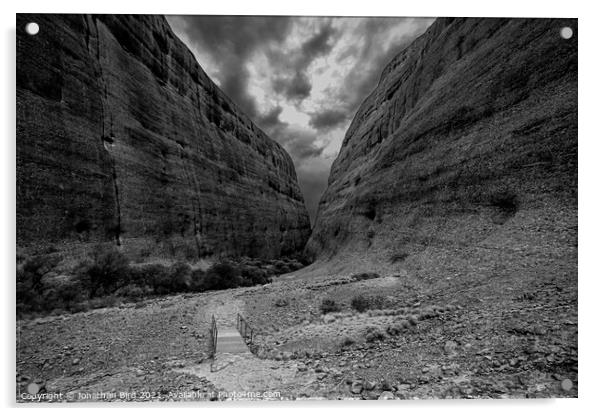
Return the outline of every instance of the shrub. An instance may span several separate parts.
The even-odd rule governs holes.
[[[61,260],[59,255],[53,255],[41,255],[32,257],[24,261],[24,263],[17,268],[16,279],[16,289],[17,313],[19,317],[23,317],[25,313],[37,312],[55,309],[54,303],[60,298],[54,292],[49,297],[44,291],[42,279],[45,275],[56,267]],[[59,306],[63,305],[62,301]]]
[[[79,280],[89,288],[91,297],[111,293],[119,286],[128,283],[130,270],[129,261],[122,253],[113,248],[107,251],[98,253],[94,256],[93,262],[90,264],[86,263],[80,270]]]
[[[158,264],[150,264],[146,265],[131,268],[129,274],[129,283],[142,286],[156,287],[170,272],[168,267]]]
[[[347,347],[352,345],[355,344],[355,340],[352,338],[348,336],[346,336],[341,342],[341,347]]]
[[[202,292],[208,290],[207,285],[206,276],[206,272],[201,269],[192,270],[191,275],[190,290],[193,292]]]
[[[251,265],[252,266],[246,266],[241,269],[241,275],[243,279],[243,284],[249,286],[253,285],[270,283],[271,279],[268,277],[267,272],[259,267]]]
[[[387,329],[387,334],[394,336],[398,335],[409,329],[413,326],[408,320],[404,319],[403,319],[398,322],[394,324],[389,326]]]
[[[386,305],[387,302],[384,296],[381,295],[367,296],[360,294],[351,299],[351,307],[359,312],[364,312],[369,309],[383,309]]]
[[[58,298],[65,308],[71,310],[73,305],[84,300],[88,297],[87,292],[78,282],[70,282],[65,284],[61,284],[57,289],[56,293]]]
[[[133,300],[134,301],[139,300],[148,295],[152,293],[152,289],[147,286],[140,286],[133,284],[129,284],[118,289],[115,293],[116,296],[123,297],[129,300]]]
[[[207,290],[222,290],[237,287],[240,283],[240,271],[235,267],[229,263],[225,262],[214,264],[209,270],[208,269],[205,279],[207,283]]]
[[[371,272],[364,272],[362,273],[358,273],[351,275],[351,279],[355,281],[358,281],[367,280],[379,278],[381,276],[377,273]]]
[[[403,331],[403,326],[398,323],[391,325],[388,326],[386,331],[388,335],[392,336],[396,336],[402,333]]]
[[[360,294],[352,298],[351,303],[352,308],[358,311],[359,312],[363,312],[370,308],[370,304],[369,299],[365,296]]]
[[[320,308],[322,314],[326,314],[332,312],[337,312],[341,310],[340,306],[332,299],[328,298],[324,298],[326,299],[323,299]]]
[[[279,274],[284,274],[288,273],[292,271],[288,264],[281,260],[276,260],[278,261],[274,262],[274,267],[276,274],[281,275]]]
[[[508,215],[512,215],[516,213],[518,209],[518,199],[515,193],[509,190],[505,189],[502,189],[493,191],[489,194],[488,198],[491,205],[499,209],[504,213]]]
[[[289,263],[289,267],[290,271],[295,271],[300,269],[304,267],[303,263],[297,260],[293,260]]]
[[[28,286],[33,290],[37,290],[40,288],[42,277],[56,267],[62,258],[58,255],[49,254],[51,255],[43,255],[35,256],[25,261],[21,268],[17,270],[17,280]]]
[[[372,327],[367,328],[365,335],[366,341],[369,342],[383,341],[386,337],[386,334],[379,328],[374,326]]]
[[[170,292],[181,292],[186,291],[190,287],[191,279],[191,268],[188,264],[181,262],[177,262],[171,266],[170,273],[170,286],[169,288]]]

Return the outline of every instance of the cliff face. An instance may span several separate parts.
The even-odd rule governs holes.
[[[52,245],[67,247],[74,244],[113,241],[127,250],[189,257],[223,254],[275,257],[302,250],[310,231],[309,220],[298,185],[292,161],[288,154],[253,124],[205,74],[191,53],[173,33],[163,17],[116,15],[21,15],[17,19],[17,243],[22,248]],[[26,35],[24,27],[30,20],[41,25],[37,36]]]
[[[341,258],[350,265],[378,260],[378,264],[394,267],[404,264],[423,269],[467,248],[488,250],[488,254],[472,251],[470,255],[486,256],[529,248],[543,252],[558,249],[560,254],[570,252],[576,266],[577,185],[577,21],[570,19],[454,19],[437,19],[428,31],[395,57],[384,70],[377,87],[363,102],[345,136],[341,151],[332,167],[327,190],[321,200],[315,227],[307,247],[308,252],[321,259]],[[572,26],[575,35],[567,40],[559,35],[563,26]],[[466,257],[466,264],[478,268],[480,259]]]

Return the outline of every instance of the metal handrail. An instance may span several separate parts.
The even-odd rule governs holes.
[[[217,345],[217,339],[218,331],[216,321],[214,315],[212,315],[210,334],[210,343],[211,341],[210,349],[210,358],[215,358],[216,349]]]
[[[237,313],[237,329],[246,342],[248,338],[248,342],[252,344],[253,340],[254,330],[242,316],[240,313]]]

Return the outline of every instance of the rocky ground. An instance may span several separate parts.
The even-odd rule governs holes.
[[[18,322],[17,399],[35,383],[42,392],[71,394],[66,400],[98,400],[90,394],[102,392],[117,394],[101,400],[168,400],[349,398],[354,399],[503,398],[577,397],[577,330],[576,289],[569,272],[564,279],[547,277],[544,272],[526,282],[516,278],[487,279],[470,283],[458,278],[455,284],[445,279],[431,290],[425,290],[426,283],[412,274],[396,273],[358,282],[346,275],[308,277],[300,274],[279,277],[273,284],[191,295],[181,295],[77,314]],[[256,331],[250,355],[218,358],[218,371],[212,371],[207,355],[210,316],[214,313],[219,325],[234,325],[236,313],[242,313]],[[361,292],[385,299],[380,308],[359,313],[350,306],[350,299]],[[342,310],[324,315],[319,308],[323,298],[334,299]],[[263,396],[240,396],[254,391]]]
[[[183,391],[210,392],[214,388],[205,380],[175,372],[175,370],[205,359],[207,352],[206,297],[192,296],[174,296],[168,298],[75,314],[17,322],[17,395],[19,400],[22,393],[26,393],[33,382],[42,392],[70,394],[69,400],[81,401],[81,395],[103,392],[117,394],[121,392],[138,393],[136,400],[170,400],[173,395]]]

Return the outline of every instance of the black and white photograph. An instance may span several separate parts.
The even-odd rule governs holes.
[[[152,14],[17,13],[16,24],[14,276],[15,300],[15,385],[8,394],[20,407],[35,404],[127,403],[284,402],[357,400],[542,399],[578,398],[578,64],[579,20],[575,17],[348,16],[342,15]]]

